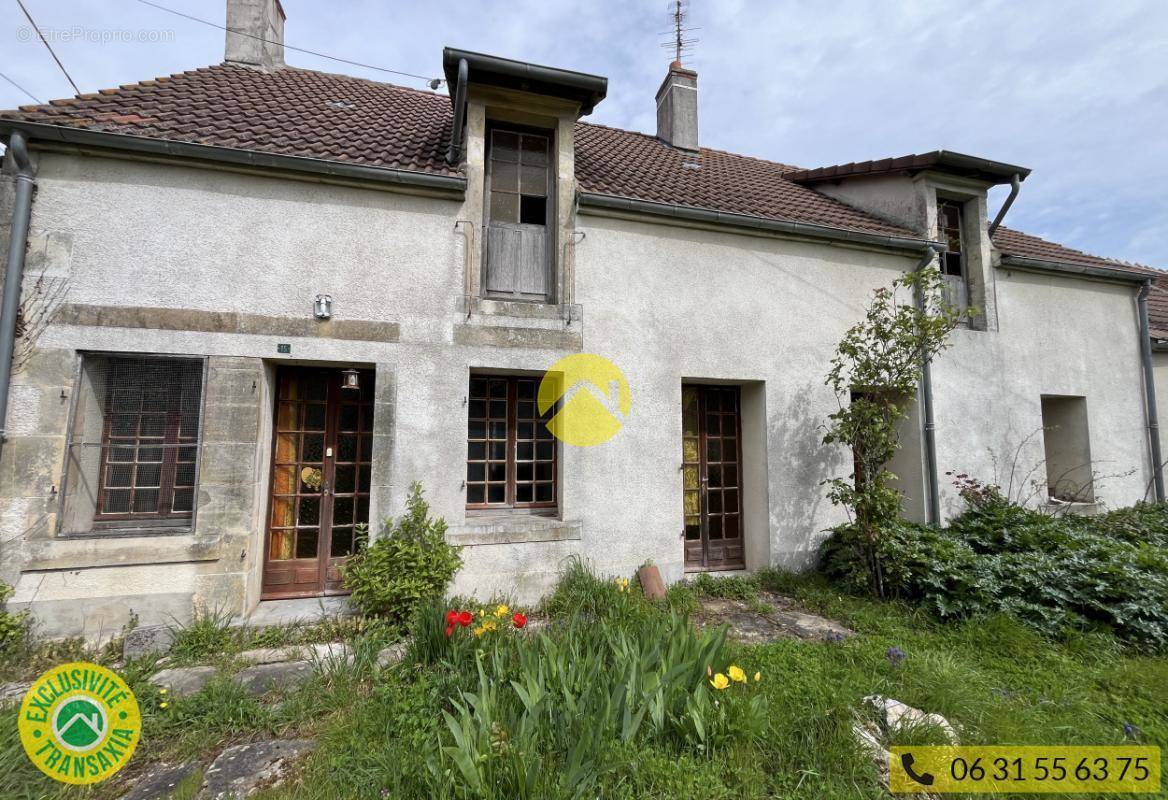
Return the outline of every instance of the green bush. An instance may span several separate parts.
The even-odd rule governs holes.
[[[5,604],[13,596],[14,588],[0,581],[0,652],[16,651],[26,644],[31,630],[31,620],[27,611],[11,612],[5,608]]]
[[[921,603],[941,619],[956,619],[996,612],[1005,613],[1046,634],[1103,629],[1140,648],[1155,651],[1168,648],[1168,506],[1144,504],[1096,517],[1052,516],[992,498],[973,505],[942,530],[902,522],[883,532],[878,553],[886,589],[891,596]],[[868,565],[858,533],[851,526],[840,526],[825,543],[821,552],[821,568],[829,577],[854,592],[868,587]]]
[[[350,602],[365,615],[382,617],[396,623],[408,621],[419,605],[442,596],[462,563],[458,548],[445,541],[446,523],[442,518],[432,519],[420,485],[416,481],[410,488],[406,514],[394,521],[385,520],[383,535],[350,559],[343,568],[345,585],[352,591]]]

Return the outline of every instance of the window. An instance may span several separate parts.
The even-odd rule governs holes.
[[[159,357],[93,356],[85,356],[69,445],[63,524],[71,531],[111,528],[189,525],[194,511],[203,381],[203,360]]]
[[[1093,478],[1086,401],[1082,396],[1042,396],[1041,407],[1048,493],[1052,500],[1064,502],[1093,502]]]
[[[558,470],[556,442],[547,426],[555,407],[540,415],[536,402],[539,377],[471,376],[468,401],[467,507],[473,509],[515,508],[552,509],[556,506]]]
[[[950,200],[937,200],[940,239],[947,245],[947,251],[944,255],[941,270],[943,279],[948,287],[948,302],[960,309],[968,308],[969,299],[964,242],[964,219],[962,203]]]
[[[488,297],[545,302],[550,301],[550,205],[549,197],[550,171],[550,136],[545,133],[494,129],[490,131],[487,165],[487,223],[484,288]]]

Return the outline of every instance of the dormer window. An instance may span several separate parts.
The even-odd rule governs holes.
[[[941,269],[943,279],[947,286],[947,301],[961,310],[969,306],[969,296],[965,257],[963,208],[960,202],[949,200],[937,200],[940,239],[947,245],[947,251],[943,257]]]
[[[485,246],[484,292],[487,297],[498,299],[551,302],[552,205],[549,199],[551,135],[546,132],[494,128],[489,132],[486,182],[487,210]]]

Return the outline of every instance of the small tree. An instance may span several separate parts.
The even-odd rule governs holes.
[[[897,478],[886,467],[900,446],[896,424],[905,417],[904,399],[914,395],[920,382],[924,362],[946,348],[950,334],[967,311],[956,308],[945,300],[945,284],[937,268],[929,267],[905,274],[888,287],[877,289],[867,307],[864,319],[849,329],[837,347],[825,384],[834,391],[840,409],[829,416],[824,444],[849,446],[855,459],[852,475],[827,480],[829,500],[846,508],[853,524],[836,535],[850,534],[867,567],[873,593],[884,596],[878,546],[881,532],[899,520],[901,495],[889,482]]]

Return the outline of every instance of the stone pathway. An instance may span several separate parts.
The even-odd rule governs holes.
[[[758,600],[753,603],[730,599],[704,598],[699,601],[701,608],[693,617],[695,623],[701,626],[728,624],[730,638],[744,643],[761,644],[785,638],[832,641],[851,637],[855,633],[834,620],[807,612],[791,598],[769,592],[760,592]]]
[[[178,784],[198,770],[200,765],[193,761],[177,765],[163,763],[155,764],[144,774],[135,781],[130,791],[122,796],[122,800],[161,800],[169,797]]]
[[[234,800],[245,797],[256,790],[280,785],[295,761],[316,749],[316,742],[311,740],[270,740],[226,748],[214,761],[205,774],[202,788],[197,796],[201,800]]]

